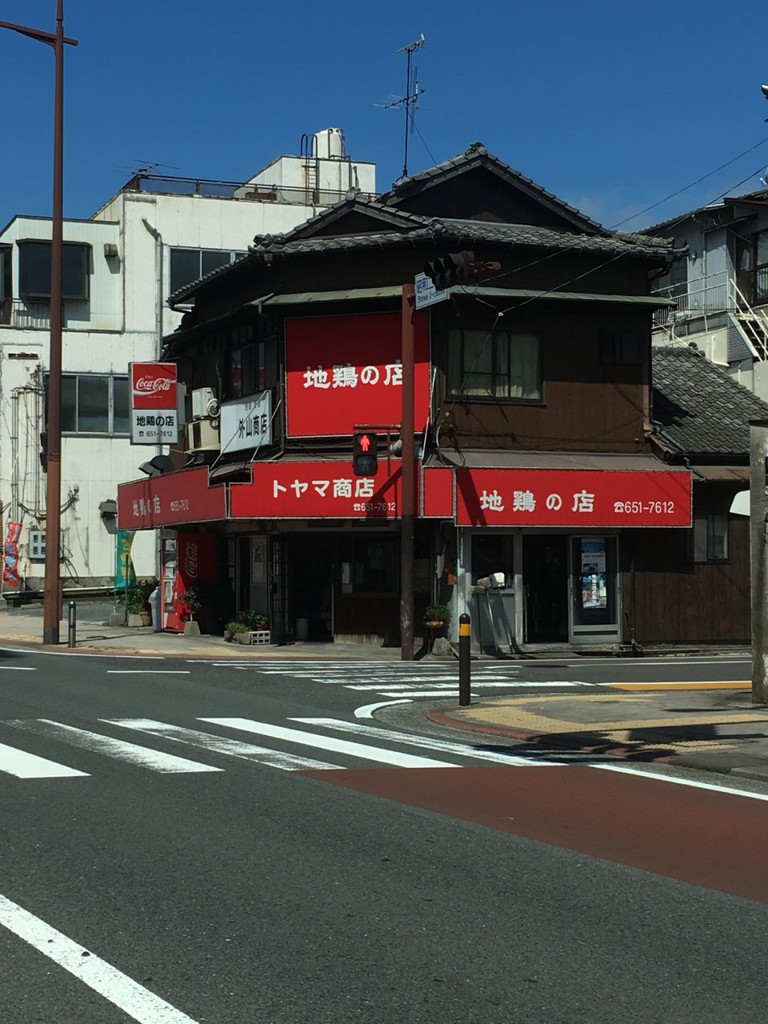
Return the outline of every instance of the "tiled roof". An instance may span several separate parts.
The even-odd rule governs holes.
[[[693,457],[747,456],[750,447],[749,420],[768,419],[768,404],[741,385],[725,370],[710,361],[696,347],[669,346],[652,348],[653,407],[652,418],[661,440],[674,451]]]
[[[276,253],[321,252],[354,249],[371,249],[417,241],[442,241],[454,243],[486,243],[549,249],[566,249],[606,255],[659,256],[671,251],[668,240],[633,234],[614,233],[602,235],[585,234],[555,228],[484,221],[437,218],[419,218],[409,214],[409,222],[415,226],[403,231],[387,231],[362,234],[296,237],[293,233],[281,236],[256,236],[251,251]]]
[[[604,227],[541,186],[488,151],[481,142],[474,142],[463,153],[440,163],[422,172],[400,179],[389,192],[379,197],[377,202],[387,205],[396,205],[401,199],[410,195],[421,186],[449,177],[472,166],[484,165],[515,179],[531,194],[535,195],[571,218],[580,221],[585,228],[590,227],[597,232],[606,232]]]

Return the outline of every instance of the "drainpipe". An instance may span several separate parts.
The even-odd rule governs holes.
[[[155,241],[156,304],[156,351],[155,356],[157,361],[161,361],[163,350],[163,311],[164,307],[163,296],[163,241],[161,233],[148,222],[147,218],[142,218],[142,222],[146,229]],[[162,531],[156,527],[155,532],[155,578],[162,582],[163,567],[162,562]],[[163,443],[158,443],[156,455],[163,455]]]

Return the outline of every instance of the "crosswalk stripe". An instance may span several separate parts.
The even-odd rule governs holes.
[[[435,767],[459,767],[456,764],[347,741],[308,732],[242,718],[206,718],[199,719],[208,723],[288,741],[391,765],[416,768]]]
[[[321,717],[302,718],[288,719],[299,723],[318,726],[342,732],[347,732],[367,737],[372,739],[377,738],[448,753],[510,765],[560,766],[560,762],[526,758],[504,753],[477,749],[470,746],[435,737],[419,735],[368,725],[363,722]]]
[[[105,736],[46,719],[35,720],[10,720],[2,723],[30,733],[63,742],[88,751],[106,755],[133,765],[162,773],[189,773],[218,772],[222,769],[147,748],[122,740]]]
[[[41,778],[87,777],[88,773],[80,771],[35,755],[22,751],[10,746],[0,743],[0,771],[23,779]]]
[[[251,761],[288,771],[315,770],[334,770],[339,767],[333,764],[293,754],[273,750],[230,738],[202,732],[148,719],[122,719],[118,720],[101,720],[113,725],[176,741],[213,752]]]

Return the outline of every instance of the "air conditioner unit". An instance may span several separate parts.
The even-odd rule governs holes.
[[[194,420],[210,417],[217,416],[219,412],[219,404],[213,391],[211,388],[206,387],[204,388],[196,389],[192,391],[192,416]]]
[[[202,451],[213,451],[220,450],[220,439],[219,420],[215,418],[196,419],[186,425],[186,440],[185,449],[187,453]]]

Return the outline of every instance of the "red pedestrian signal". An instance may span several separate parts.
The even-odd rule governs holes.
[[[356,476],[374,476],[377,471],[377,434],[369,432],[358,432],[353,435],[353,471]]]

